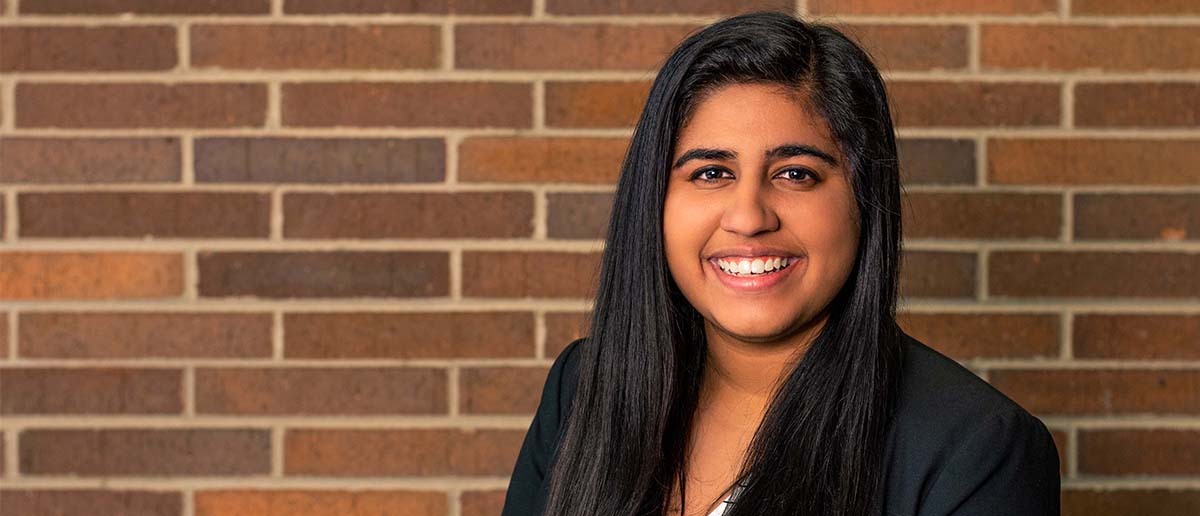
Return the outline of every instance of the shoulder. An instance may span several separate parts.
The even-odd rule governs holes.
[[[548,417],[557,425],[566,415],[576,390],[580,360],[583,352],[581,348],[585,345],[587,338],[583,337],[569,342],[558,355],[551,366],[544,384],[539,416]]]

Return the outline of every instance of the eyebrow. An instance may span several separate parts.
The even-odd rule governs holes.
[[[829,154],[811,145],[791,143],[778,146],[768,150],[764,154],[764,158],[769,161],[798,156],[814,156],[826,162],[832,166],[837,166],[837,160]],[[693,148],[683,154],[672,166],[673,171],[692,159],[718,160],[731,160],[737,157],[737,152],[725,149]]]

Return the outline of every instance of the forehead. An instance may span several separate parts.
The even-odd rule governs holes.
[[[692,145],[752,148],[767,148],[783,142],[793,142],[817,145],[831,153],[838,153],[826,122],[817,112],[807,92],[772,84],[732,84],[714,90],[700,100],[687,123],[679,132],[675,153],[683,152]]]

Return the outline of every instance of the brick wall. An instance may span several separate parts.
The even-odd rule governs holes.
[[[274,515],[383,514],[466,516],[497,514],[515,455],[552,359],[580,330],[598,261],[608,204],[630,130],[659,62],[684,34],[723,15],[752,7],[783,9],[837,23],[873,51],[890,84],[907,189],[903,327],[976,371],[1048,422],[1062,452],[1064,515],[1175,515],[1200,509],[1200,2],[1104,0],[867,0],[598,2],[582,0],[0,0],[0,452],[0,514]]]

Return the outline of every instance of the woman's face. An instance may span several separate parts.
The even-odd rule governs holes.
[[[710,329],[743,342],[777,342],[824,323],[821,314],[845,282],[855,262],[859,235],[858,217],[847,164],[825,122],[809,106],[807,98],[793,91],[791,98],[777,85],[735,84],[714,91],[697,105],[691,120],[681,130],[673,154],[664,208],[663,230],[669,271],[684,295],[705,318]]]

